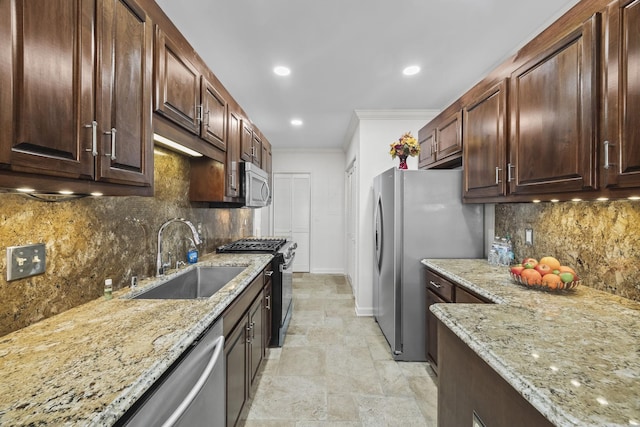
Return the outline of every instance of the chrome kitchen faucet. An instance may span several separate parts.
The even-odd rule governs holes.
[[[170,267],[171,262],[164,264],[162,261],[162,234],[164,229],[170,224],[174,222],[180,222],[186,224],[190,229],[193,235],[193,239],[196,245],[202,244],[199,234],[196,229],[192,222],[183,218],[172,218],[162,224],[158,231],[157,252],[156,276],[161,276],[165,274],[166,269]]]

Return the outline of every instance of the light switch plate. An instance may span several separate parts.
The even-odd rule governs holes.
[[[7,281],[11,281],[44,273],[46,265],[45,243],[28,245],[7,247]]]
[[[530,228],[526,228],[525,231],[525,244],[528,245],[533,245],[533,230]]]

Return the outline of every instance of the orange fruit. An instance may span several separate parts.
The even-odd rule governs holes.
[[[542,282],[542,277],[540,273],[534,269],[524,269],[521,273],[521,278],[525,284],[532,285],[540,285]]]
[[[553,270],[557,270],[559,269],[561,265],[559,261],[555,258],[551,256],[546,256],[542,258],[539,261],[540,264],[546,264],[550,267],[553,272]]]
[[[542,277],[542,286],[546,286],[550,289],[554,289],[563,288],[563,283],[560,277],[560,276],[550,273],[552,274],[547,274]]]

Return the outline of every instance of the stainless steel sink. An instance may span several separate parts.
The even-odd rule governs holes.
[[[148,290],[132,298],[135,299],[185,299],[208,298],[214,294],[244,270],[245,266],[226,266],[204,267],[205,266],[186,271],[162,284]]]

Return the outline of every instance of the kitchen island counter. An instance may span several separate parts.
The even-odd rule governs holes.
[[[136,300],[127,298],[143,289],[171,279],[176,273],[170,274],[160,279],[145,279],[133,293],[127,288],[115,292],[111,301],[101,298],[62,313],[0,338],[0,363],[2,374],[0,389],[0,425],[89,425],[102,426],[114,424],[171,365],[251,282],[271,261],[273,255],[257,254],[211,254],[204,257],[196,266],[247,266],[244,270],[210,298],[194,300]]]
[[[484,260],[441,260],[429,259],[421,262],[443,276],[496,303],[481,305],[457,304],[435,304],[430,309],[444,324],[547,419],[557,426],[640,426],[640,312],[640,303],[595,290],[583,285],[573,290],[556,293],[533,290],[512,282],[506,267],[491,266]]]

